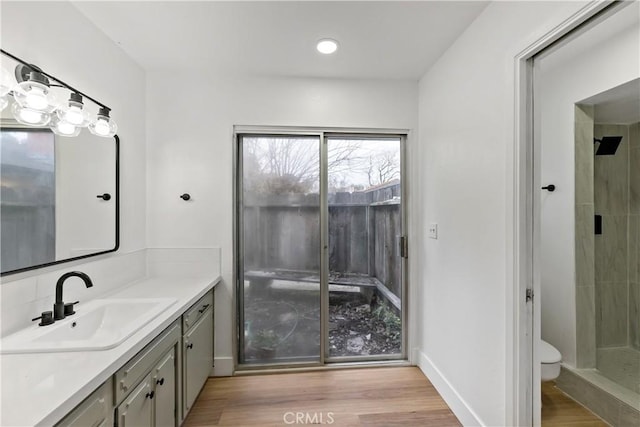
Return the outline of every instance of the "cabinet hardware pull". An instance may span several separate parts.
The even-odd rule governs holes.
[[[186,348],[188,349],[192,349],[193,347],[193,343],[191,343],[187,345]]]
[[[199,312],[201,315],[209,306],[209,304],[204,304],[206,305],[203,305],[201,309],[200,308]]]
[[[543,187],[542,188],[543,190],[547,190],[547,191],[551,192],[555,191],[556,187],[555,185],[551,184]]]
[[[153,399],[155,394],[154,391],[150,391],[152,392],[148,392],[146,395],[147,398],[152,399]]]
[[[107,201],[111,199],[111,195],[109,193],[105,193],[101,195],[97,195],[96,197],[101,199],[105,201]]]
[[[163,385],[164,383],[164,377],[160,379],[155,382],[159,385]]]

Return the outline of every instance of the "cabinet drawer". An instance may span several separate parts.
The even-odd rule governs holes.
[[[186,311],[182,317],[183,323],[183,333],[186,333],[188,329],[195,325],[198,320],[204,313],[209,307],[213,307],[213,291],[211,290],[197,302],[189,309]]]
[[[56,427],[96,427],[102,425],[107,425],[107,419],[109,418],[111,410],[111,392],[112,388],[111,379],[104,383],[79,405],[64,418]]]
[[[122,401],[143,376],[147,374],[169,347],[180,341],[181,332],[178,321],[177,321],[162,333],[121,368],[115,375],[115,403],[117,404]]]

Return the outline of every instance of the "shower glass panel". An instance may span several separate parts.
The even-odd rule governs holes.
[[[328,188],[328,230],[329,286],[328,339],[327,352],[329,361],[401,358],[402,354],[402,258],[400,253],[402,232],[401,171],[401,139],[397,137],[376,137],[328,136],[327,141]]]
[[[596,230],[594,255],[595,299],[596,317],[595,321],[596,369],[601,374],[635,394],[636,400],[640,390],[640,320],[638,298],[638,254],[640,206],[639,200],[640,176],[637,169],[640,162],[640,122],[628,124],[596,123],[593,127],[594,141],[596,146],[593,158],[594,213],[600,218],[600,229]],[[640,83],[635,88],[636,100],[640,94]],[[597,103],[594,111],[601,111]]]
[[[320,212],[319,179],[320,167],[320,136],[265,136],[241,135],[239,139],[239,214],[241,225],[239,229],[240,278],[239,307],[241,330],[239,358],[240,364],[273,364],[320,363]]]

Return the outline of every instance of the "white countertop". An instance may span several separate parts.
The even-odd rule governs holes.
[[[8,354],[0,355],[0,376],[1,386],[0,427],[25,426],[52,426],[61,419],[172,323],[187,309],[220,281],[220,276],[196,278],[160,277],[145,278],[100,298],[176,298],[178,301],[115,348],[109,350],[54,353]]]

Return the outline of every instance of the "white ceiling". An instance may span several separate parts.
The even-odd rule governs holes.
[[[628,124],[640,122],[640,79],[635,79],[631,81],[589,98],[581,102],[581,104],[594,105],[594,119],[595,123],[604,124]]]
[[[220,73],[299,77],[398,79],[418,80],[489,3],[484,1],[383,1],[373,2],[357,1],[349,2],[327,1],[246,2],[188,1],[161,2],[137,1],[115,2],[73,1],[74,5],[90,20],[146,70],[193,69],[195,79],[200,69]],[[339,40],[340,48],[336,54],[327,56],[316,53],[315,42],[323,36]]]

